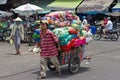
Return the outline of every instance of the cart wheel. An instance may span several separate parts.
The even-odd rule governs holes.
[[[47,65],[49,69],[53,71],[54,70],[56,69],[55,65],[53,65],[51,61],[48,61]]]
[[[69,68],[70,73],[74,74],[77,73],[80,67],[80,59],[78,55],[73,55],[70,60],[68,66],[68,70]]]

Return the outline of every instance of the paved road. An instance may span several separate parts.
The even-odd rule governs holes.
[[[86,50],[88,55],[90,55],[92,56],[92,60],[91,60],[89,65],[85,64],[85,61],[82,62],[80,70],[77,74],[70,74],[67,69],[67,66],[63,67],[62,68],[62,76],[57,76],[54,72],[47,70],[48,76],[49,77],[45,80],[120,80],[120,60],[120,38],[118,41],[114,42],[113,42],[109,40],[93,41],[88,45]],[[0,80],[36,80],[36,76],[38,75],[39,71],[39,54],[35,54],[28,51],[29,49],[34,47],[35,46],[29,47],[26,45],[28,44],[22,44],[22,51],[23,55],[12,55],[15,53],[14,46],[11,45],[7,43],[1,42],[0,43]]]

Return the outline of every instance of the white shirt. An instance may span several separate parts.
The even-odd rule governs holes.
[[[113,24],[111,20],[108,20],[107,25],[107,27],[106,28],[110,30],[114,29],[113,28]]]
[[[82,26],[84,26],[88,23],[87,20],[88,19],[83,19]]]

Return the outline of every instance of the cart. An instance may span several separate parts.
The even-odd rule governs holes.
[[[80,46],[78,47],[76,47],[69,51],[64,52],[60,51],[58,57],[57,55],[58,59],[58,60],[60,64],[60,66],[68,64],[68,69],[70,73],[74,74],[78,72],[80,67],[80,63],[82,62],[82,47]],[[49,69],[51,70],[55,70],[55,67],[50,60],[49,60],[47,64]]]

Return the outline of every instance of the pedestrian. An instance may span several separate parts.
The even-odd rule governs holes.
[[[20,52],[20,48],[21,40],[24,40],[24,28],[22,24],[22,19],[18,17],[14,20],[13,28],[12,26],[11,32],[10,39],[13,39],[15,47],[16,53],[16,55],[21,54]]]
[[[81,25],[82,27],[88,24],[88,22],[86,16],[83,16],[82,18],[83,20]]]
[[[56,69],[58,75],[61,75],[60,66],[60,65],[57,58],[58,52],[58,48],[60,51],[60,47],[59,44],[57,49],[56,44],[57,42],[57,45],[59,41],[57,36],[55,36],[53,32],[48,29],[48,21],[46,20],[42,20],[41,22],[40,20],[41,28],[40,39],[40,43],[37,45],[39,46],[41,50],[40,55],[40,76],[39,74],[38,78],[46,78],[47,77],[46,73],[47,63],[48,60],[52,60],[50,61],[55,65]]]

